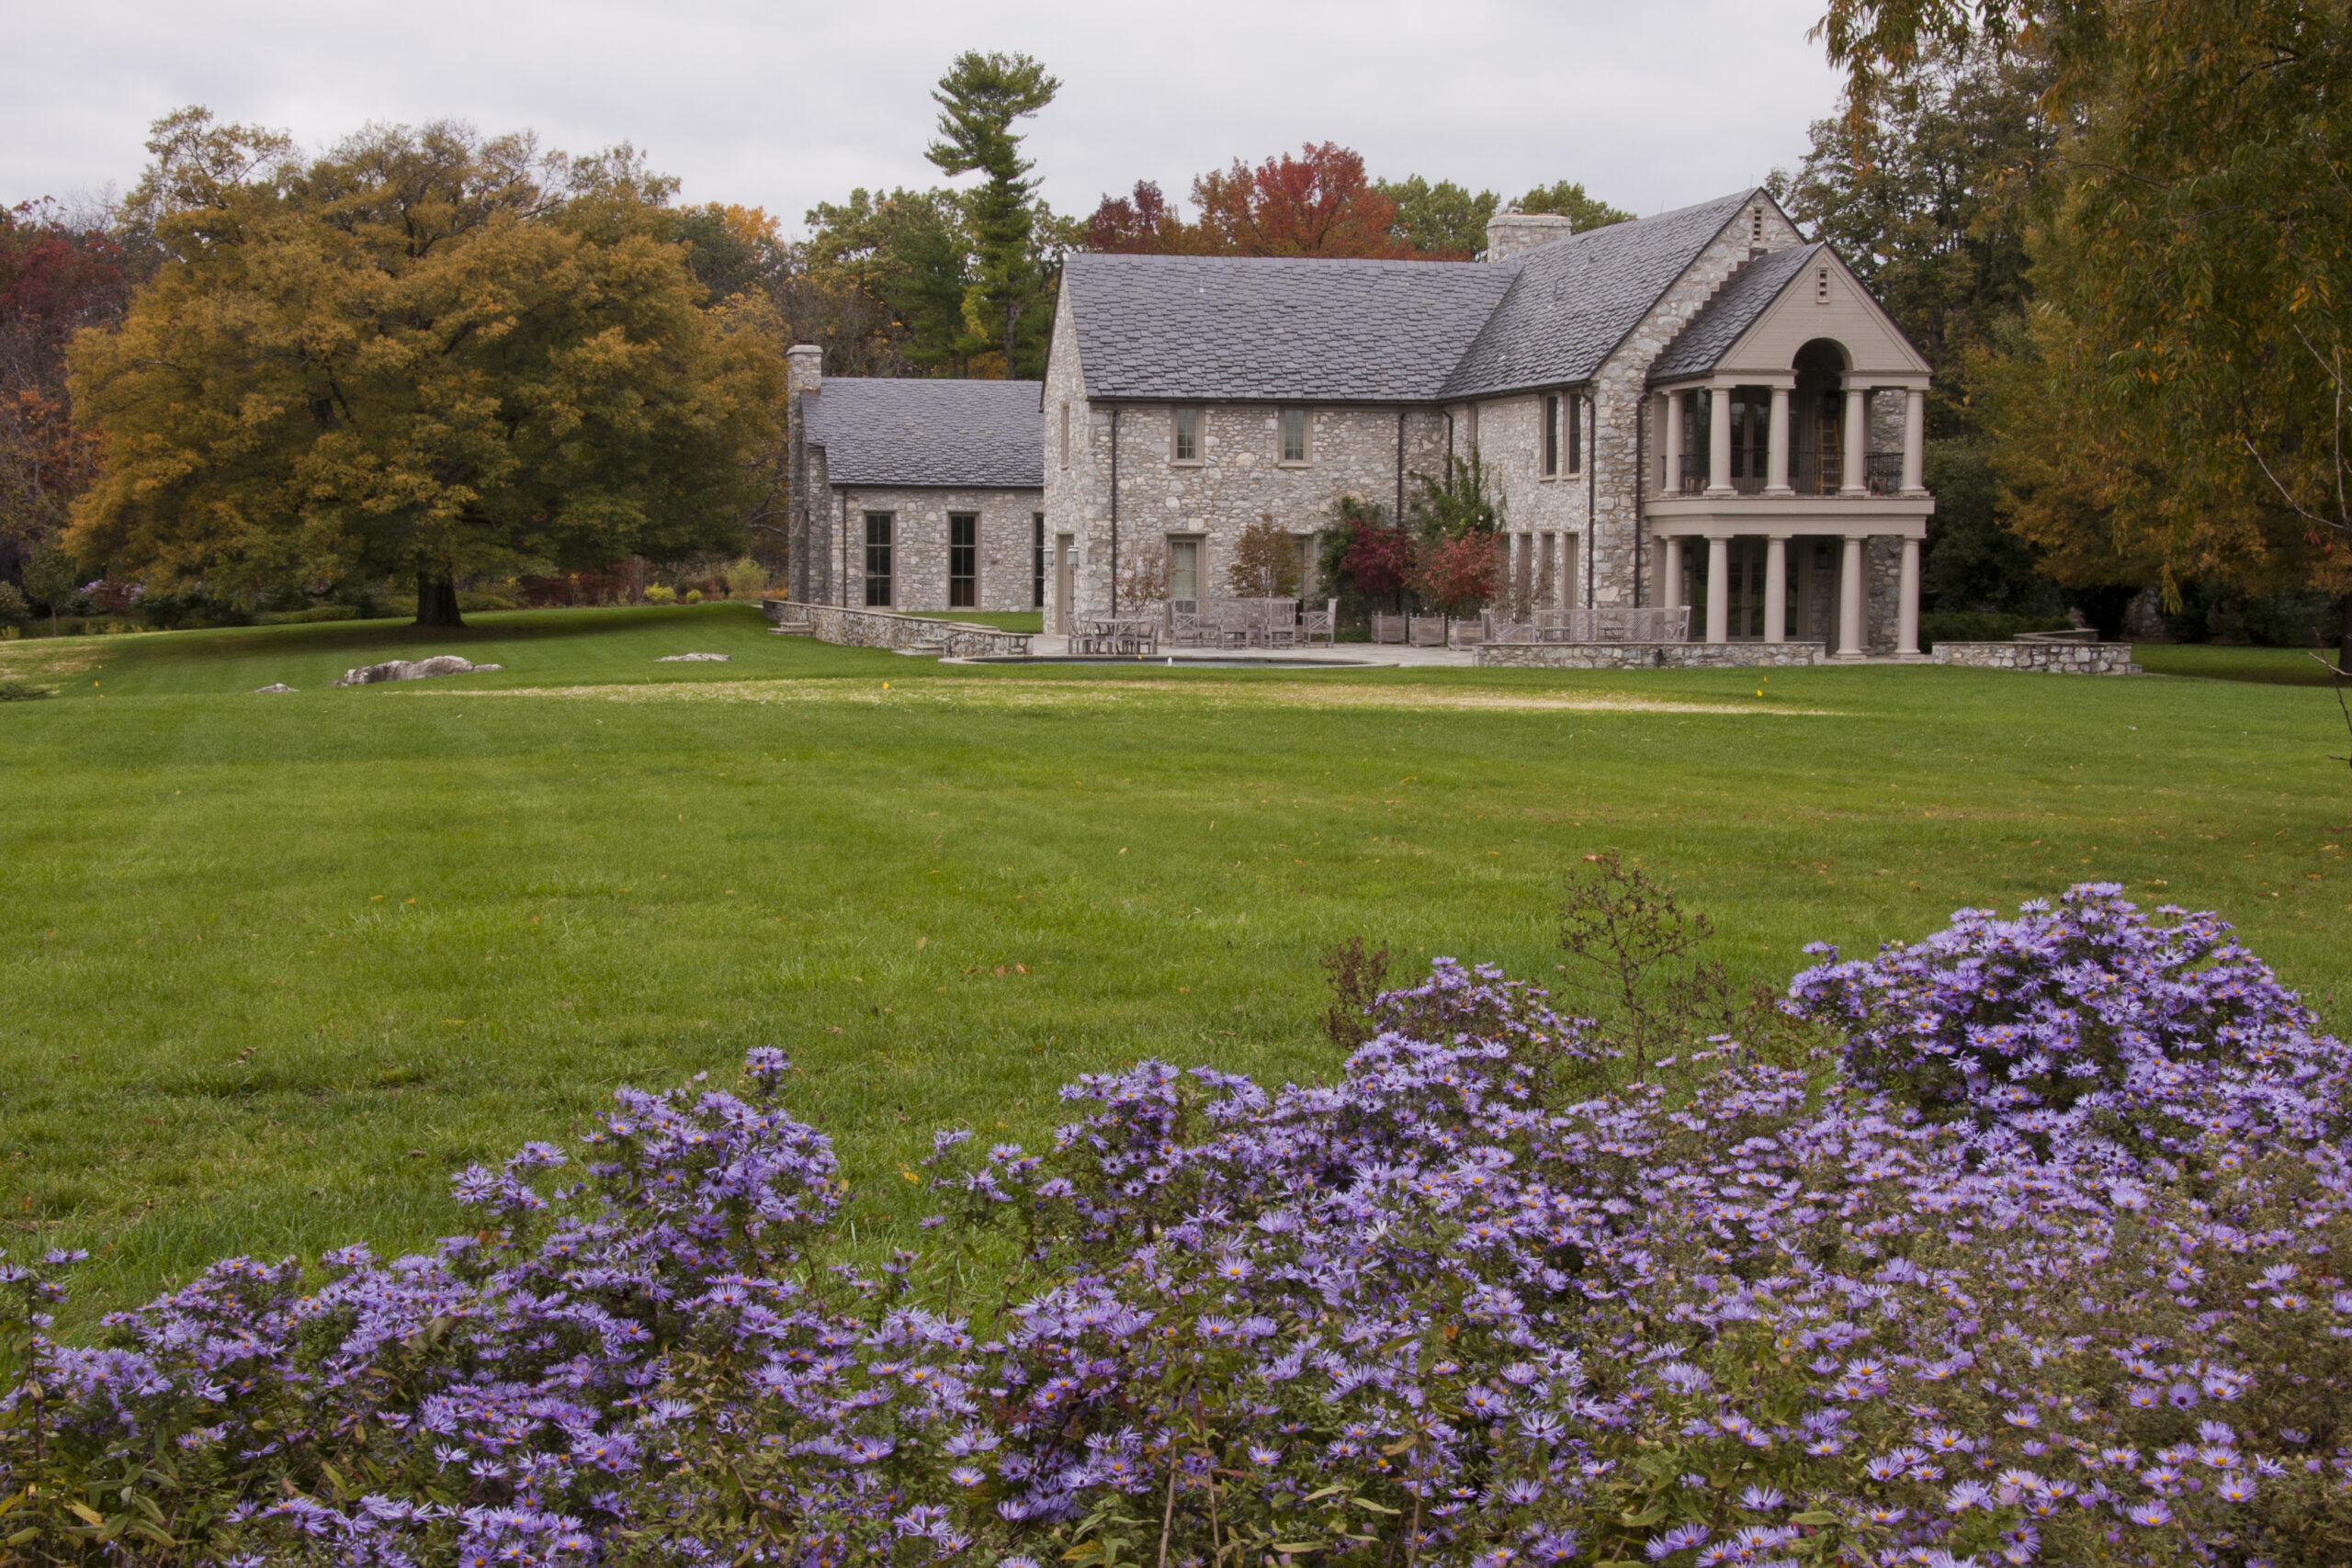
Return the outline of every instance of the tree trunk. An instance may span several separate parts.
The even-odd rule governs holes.
[[[452,578],[445,572],[437,575],[420,570],[417,579],[417,611],[414,626],[442,628],[463,628],[463,624]]]
[[[2339,680],[2352,677],[2352,592],[2340,596],[2338,603],[2339,635],[2337,673]]]

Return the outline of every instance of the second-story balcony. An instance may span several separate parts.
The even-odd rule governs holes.
[[[1806,497],[1836,497],[1844,493],[1845,461],[1840,454],[1801,451],[1793,455],[1789,478],[1792,493]],[[1900,496],[1904,455],[1899,451],[1871,451],[1864,456],[1864,494],[1874,497]],[[1686,497],[1703,497],[1711,484],[1709,454],[1699,452],[1680,455],[1676,483],[1669,493]],[[1736,495],[1761,495],[1767,493],[1767,481],[1761,472],[1734,473],[1728,488]],[[1761,454],[1755,454],[1752,467],[1759,470],[1764,467]]]

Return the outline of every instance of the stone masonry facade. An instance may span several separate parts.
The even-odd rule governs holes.
[[[846,602],[849,605],[930,612],[964,608],[990,612],[1017,612],[1035,609],[1035,539],[1041,502],[1033,491],[834,487],[831,544],[837,567],[842,558],[842,517],[846,514]],[[950,593],[950,518],[958,513],[978,519],[978,553],[974,604],[956,607]],[[868,518],[888,517],[893,578],[888,604],[868,605],[866,564]]]

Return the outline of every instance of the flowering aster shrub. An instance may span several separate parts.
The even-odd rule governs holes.
[[[2342,1048],[2208,917],[2149,921],[2102,887],[2005,924],[1971,910],[1927,943],[1800,975],[1788,1005],[1847,1031],[1844,1060],[1775,1066],[1719,1040],[1611,1088],[1605,1044],[1499,974],[1440,960],[1425,981],[1373,1004],[1374,1034],[1329,1086],[1270,1090],[1234,1076],[1148,1062],[1069,1087],[1073,1118],[1041,1152],[943,1133],[932,1157],[940,1239],[974,1249],[957,1268],[900,1253],[873,1279],[825,1259],[820,1238],[842,1190],[825,1141],[778,1108],[781,1057],[754,1052],[748,1093],[627,1094],[585,1150],[582,1179],[546,1145],[459,1181],[484,1230],[389,1266],[348,1250],[314,1274],[238,1260],[111,1325],[103,1348],[50,1342],[48,1269],[8,1274],[24,1309],[0,1419],[0,1539],[30,1554],[252,1561],[1079,1564],[1657,1564],[2339,1563],[2352,1551],[2352,1295],[2335,1261],[2352,1243]]]

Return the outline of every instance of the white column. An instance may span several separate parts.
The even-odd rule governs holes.
[[[1768,436],[1769,445],[1767,494],[1783,496],[1792,493],[1789,479],[1789,445],[1792,389],[1775,386],[1772,389]]]
[[[1902,491],[1905,495],[1924,494],[1924,421],[1925,395],[1922,389],[1906,390],[1905,399],[1902,477]]]
[[[1844,466],[1840,494],[1859,495],[1867,493],[1867,456],[1868,441],[1867,390],[1860,386],[1850,384],[1847,387],[1843,438]]]
[[[1682,394],[1678,391],[1665,394],[1664,449],[1665,453],[1665,477],[1659,492],[1664,495],[1679,494],[1680,486],[1680,461],[1683,454],[1685,439]]]
[[[1679,607],[1682,578],[1682,541],[1679,536],[1668,536],[1664,541],[1663,582],[1660,593],[1660,606],[1668,609]]]
[[[1715,536],[1708,540],[1707,594],[1705,641],[1721,644],[1728,640],[1729,578],[1729,539]]]
[[[1774,535],[1769,537],[1764,592],[1765,598],[1765,642],[1772,644],[1782,644],[1786,639],[1787,542],[1786,536]]]
[[[1849,535],[1844,538],[1838,608],[1838,645],[1835,656],[1842,660],[1864,658],[1863,637],[1865,592],[1863,577],[1863,538]]]
[[[1915,659],[1919,657],[1918,637],[1921,540],[1906,536],[1902,542],[1898,607],[1897,658]]]
[[[1732,389],[1728,385],[1717,385],[1709,389],[1710,447],[1709,479],[1705,493],[1710,496],[1727,496],[1734,493],[1731,479],[1731,420],[1730,408]]]

